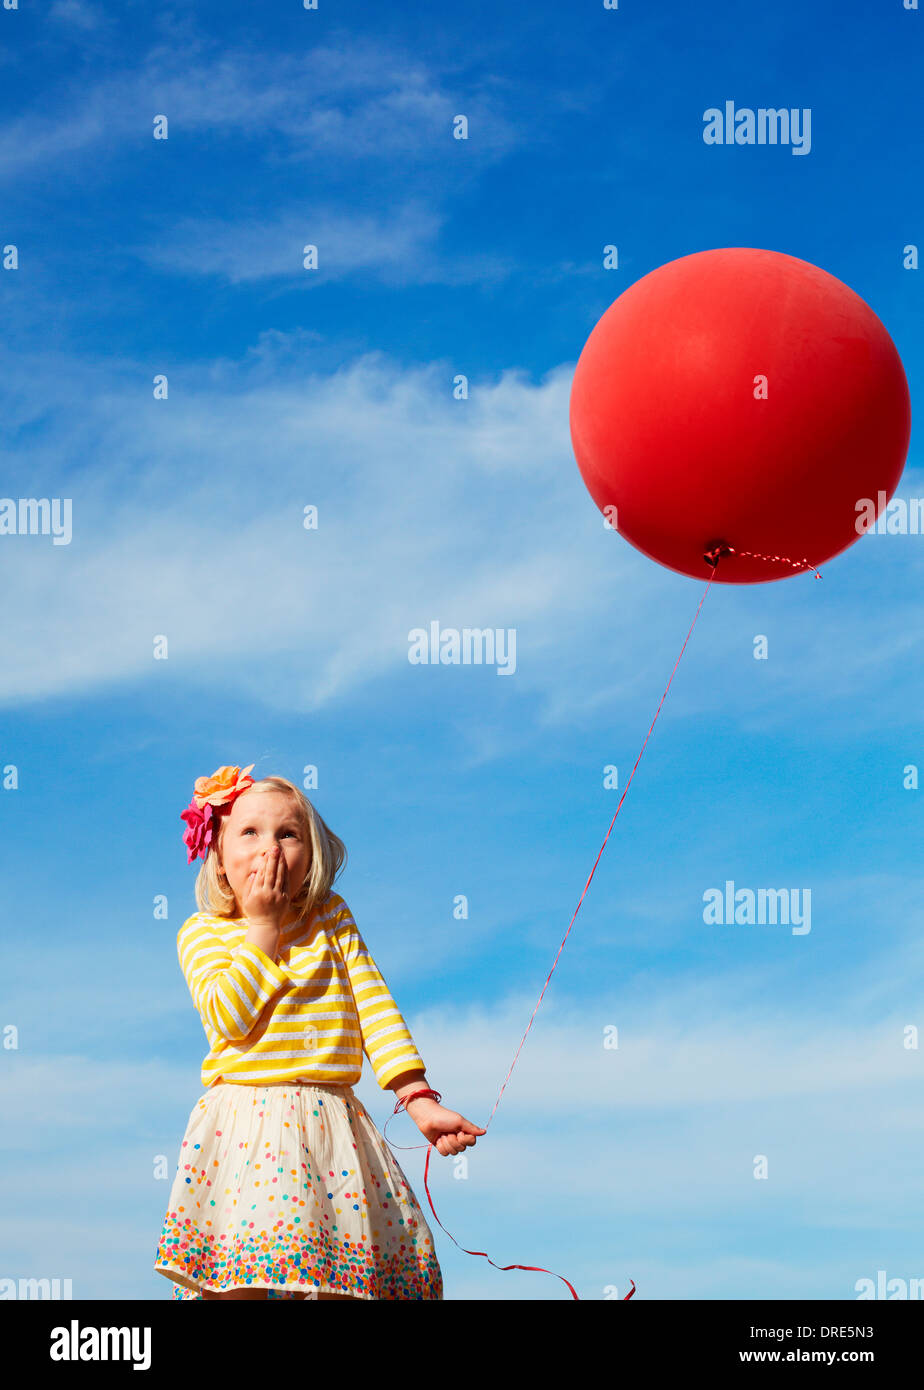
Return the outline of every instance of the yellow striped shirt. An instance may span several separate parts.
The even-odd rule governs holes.
[[[260,947],[244,941],[249,926],[246,918],[228,919],[197,913],[185,920],[177,935],[178,958],[211,1047],[200,1072],[206,1089],[220,1080],[247,1085],[287,1080],[353,1085],[360,1080],[364,1052],[382,1089],[401,1072],[426,1069],[408,1029],[342,897],[332,892],[301,926],[281,928],[275,962]]]

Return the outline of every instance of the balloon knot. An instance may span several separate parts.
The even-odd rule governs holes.
[[[703,557],[704,561],[714,568],[717,566],[719,558],[723,555],[728,554],[735,554],[734,550],[724,541],[719,540],[709,542],[709,548],[704,552]]]

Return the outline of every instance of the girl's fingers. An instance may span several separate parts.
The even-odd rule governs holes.
[[[286,887],[287,869],[284,855],[279,851],[275,854],[271,851],[264,855],[258,868],[253,875],[254,883],[264,890],[282,892]]]

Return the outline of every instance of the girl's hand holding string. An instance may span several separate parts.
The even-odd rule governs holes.
[[[477,1135],[486,1134],[486,1129],[467,1120],[462,1115],[447,1108],[428,1097],[421,1097],[404,1106],[422,1134],[444,1156],[453,1155],[475,1144]]]

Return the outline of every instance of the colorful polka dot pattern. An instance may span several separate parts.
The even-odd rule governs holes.
[[[350,1087],[293,1082],[247,1085],[220,1082],[201,1096],[189,1117],[154,1267],[174,1282],[173,1299],[201,1298],[202,1287],[221,1293],[238,1286],[266,1287],[270,1298],[287,1298],[310,1290],[346,1294],[359,1299],[442,1300],[442,1278],[430,1229],[399,1165]]]

